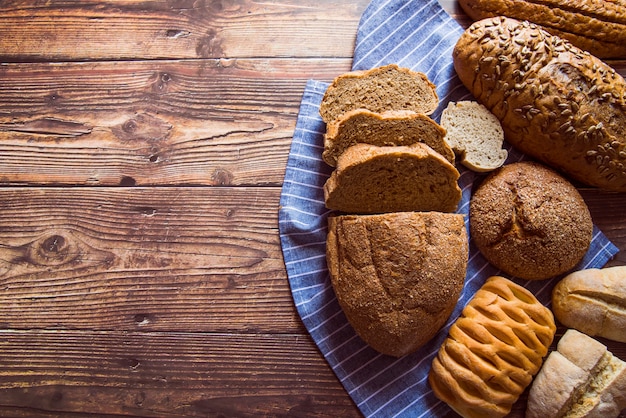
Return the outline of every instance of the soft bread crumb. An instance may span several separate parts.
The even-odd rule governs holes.
[[[461,164],[474,171],[481,172],[491,171],[503,165],[508,155],[507,151],[502,148],[504,133],[499,120],[482,104],[472,101],[461,101],[457,102],[450,102],[442,114],[440,124],[447,132],[444,139],[460,158]]]

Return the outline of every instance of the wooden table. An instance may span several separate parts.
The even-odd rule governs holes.
[[[369,0],[190,1],[122,0],[80,2],[7,0],[0,3],[0,416],[24,417],[135,416],[139,417],[283,415],[352,417],[361,415],[307,334],[293,306],[279,243],[277,213],[285,167],[300,101],[306,79],[327,80],[349,70],[358,20]],[[581,189],[597,225],[622,249],[626,251],[626,195]],[[454,0],[441,0],[445,8],[465,25],[469,23]],[[626,360],[625,345],[612,344],[613,351]],[[609,265],[626,264],[626,254],[623,250]],[[626,74],[626,61],[615,61],[619,73]]]

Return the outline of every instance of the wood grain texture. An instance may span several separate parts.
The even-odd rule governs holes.
[[[331,80],[337,74],[349,70],[350,60],[324,60],[213,60],[10,64],[0,65],[0,156],[0,184],[79,184],[91,186],[135,185],[281,185],[296,117],[307,79]]]
[[[334,376],[319,359],[318,351],[310,340],[299,335],[243,335],[200,333],[158,333],[106,331],[87,333],[76,331],[4,331],[0,332],[1,359],[0,400],[5,407],[11,404],[10,416],[30,416],[33,411],[92,413],[124,416],[161,417],[184,416],[268,416],[283,415],[306,416],[356,416],[353,404],[342,393],[342,389]]]
[[[0,328],[12,329],[154,330],[200,332],[256,332],[301,333],[303,329],[295,311],[287,281],[278,235],[277,211],[280,188],[203,188],[175,187],[171,188],[48,188],[34,191],[28,188],[0,188]]]
[[[71,1],[39,2],[14,0],[0,2],[0,60],[27,61],[107,60],[150,59],[273,57],[352,57],[358,19],[369,2],[365,0],[344,1],[320,0],[258,2],[250,0],[225,1],[221,0],[191,1],[117,1],[79,2]]]
[[[0,417],[133,417],[330,416],[353,417],[362,416],[302,326],[293,304],[280,248],[277,213],[286,160],[305,82],[309,79],[329,80],[349,70],[358,21],[369,0],[329,1],[175,0],[43,1],[11,0],[0,2]],[[626,264],[626,196],[582,189],[596,224],[623,250],[610,264]],[[471,23],[454,0],[440,0],[445,9],[465,27]],[[614,352],[626,360],[626,345],[608,342]],[[626,74],[626,61],[612,61],[619,73]],[[523,417],[523,399],[511,416]]]

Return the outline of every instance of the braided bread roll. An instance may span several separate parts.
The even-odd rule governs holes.
[[[452,326],[447,337],[434,360],[429,375],[429,382],[435,395],[462,416],[467,418],[504,417],[510,412],[513,405],[539,370],[555,334],[556,326],[552,312],[545,307],[526,289],[503,277],[494,276],[489,278],[464,309],[461,315]]]

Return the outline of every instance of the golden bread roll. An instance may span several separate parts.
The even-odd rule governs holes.
[[[450,328],[449,334],[433,361],[429,377],[429,382],[436,396],[465,418],[505,417],[511,410],[512,406],[530,383],[539,369],[557,330],[552,313],[537,300],[530,291],[503,277],[491,276],[464,308],[461,315]]]
[[[626,343],[626,266],[617,266],[601,269],[589,269],[573,272],[561,280],[554,288],[552,294],[552,308],[557,320],[566,326],[577,329],[591,336],[598,336]]]

